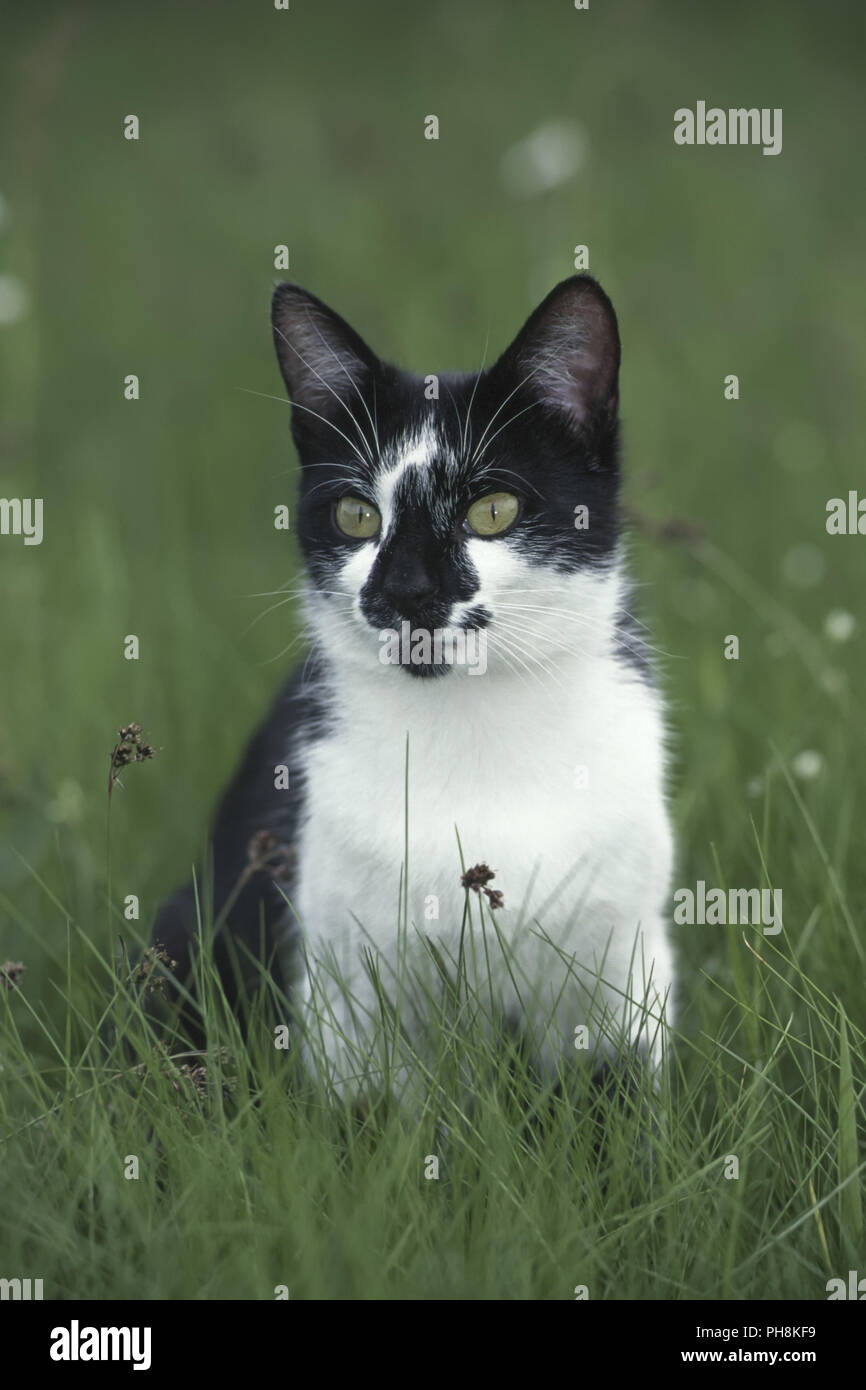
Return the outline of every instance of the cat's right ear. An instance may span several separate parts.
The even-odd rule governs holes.
[[[596,422],[616,419],[620,344],[615,312],[609,298],[590,275],[576,275],[558,284],[529,318],[519,334],[492,370],[519,379],[529,392],[576,428],[584,429]]]
[[[342,412],[365,386],[380,365],[377,357],[345,321],[315,296],[295,284],[281,283],[275,288],[271,305],[271,320],[277,357],[290,400],[302,410],[329,419]]]

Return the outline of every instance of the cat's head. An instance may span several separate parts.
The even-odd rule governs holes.
[[[273,295],[272,320],[276,351],[293,408],[292,429],[302,465],[297,528],[310,580],[311,615],[319,642],[343,663],[378,668],[391,679],[403,679],[386,668],[396,661],[410,676],[433,676],[468,669],[495,671],[544,671],[612,644],[617,615],[619,338],[614,310],[600,286],[589,276],[574,276],[552,290],[499,359],[480,373],[417,376],[382,362],[346,322],[313,295],[292,284],[280,284]]]

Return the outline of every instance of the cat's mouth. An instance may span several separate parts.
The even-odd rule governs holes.
[[[463,615],[459,622],[440,626],[431,626],[407,618],[395,620],[395,626],[376,629],[379,643],[379,662],[385,666],[398,666],[414,678],[427,679],[441,677],[461,668],[470,675],[484,674],[487,669],[487,625],[491,617],[481,608]]]

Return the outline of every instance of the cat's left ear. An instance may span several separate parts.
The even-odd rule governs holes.
[[[343,412],[345,406],[364,386],[380,366],[379,360],[349,324],[314,295],[294,284],[282,283],[275,288],[271,306],[271,320],[277,357],[290,400],[304,410],[328,418]]]
[[[528,394],[533,395],[576,427],[583,428],[598,420],[614,420],[617,412],[620,345],[616,316],[609,298],[591,276],[574,276],[558,284],[529,318],[521,331],[492,370],[519,376]]]

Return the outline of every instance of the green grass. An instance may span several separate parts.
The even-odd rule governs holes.
[[[864,800],[863,537],[828,537],[824,506],[862,481],[865,193],[855,177],[863,19],[853,5],[706,8],[625,0],[577,14],[566,5],[294,5],[288,15],[223,5],[17,9],[5,17],[0,72],[0,189],[10,213],[0,232],[0,271],[27,287],[28,312],[0,329],[0,495],[45,498],[45,542],[38,548],[0,537],[0,958],[25,962],[21,988],[0,992],[0,1197],[5,1215],[0,1275],[43,1277],[47,1297],[269,1297],[284,1283],[293,1297],[570,1298],[581,1283],[593,1298],[825,1297],[826,1279],[863,1266],[862,1204],[866,994],[865,871],[858,811]],[[785,930],[674,927],[683,980],[651,1180],[641,1162],[640,1105],[583,1096],[583,1073],[537,1126],[525,1120],[543,1102],[508,1043],[494,1045],[473,1008],[431,1022],[432,1107],[423,1115],[375,1100],[363,1121],[324,1090],[289,1077],[296,1064],[259,1036],[245,1049],[214,991],[205,1095],[147,1045],[118,953],[145,936],[161,896],[191,870],[214,797],[294,654],[295,618],[285,606],[248,626],[297,570],[297,555],[270,519],[295,489],[287,407],[247,392],[281,395],[266,321],[275,245],[285,241],[294,277],[334,304],[381,352],[421,371],[470,366],[507,341],[541,293],[571,271],[571,248],[580,241],[621,316],[628,502],[650,521],[633,545],[641,611],[663,653],[660,676],[669,699],[678,885],[781,886]],[[674,148],[673,110],[699,100],[784,108],[784,153]],[[545,121],[577,121],[588,153],[574,179],[536,198],[517,199],[498,176],[501,153]],[[109,895],[105,782],[117,727],[138,719],[159,756],[127,773],[112,799]],[[687,516],[702,539],[678,544],[658,540],[652,522]],[[477,1077],[471,1113],[453,1076],[457,1060]],[[856,619],[847,643],[824,625],[835,609]],[[113,1041],[113,1029],[137,1038],[143,1073]],[[141,142],[120,138],[126,113],[141,115]],[[126,373],[141,375],[141,401],[123,401]],[[427,113],[440,115],[440,142],[422,140]],[[740,401],[723,400],[726,373],[740,375]],[[123,660],[125,634],[140,636],[141,660]],[[726,635],[739,635],[740,660],[723,659]],[[122,918],[128,894],[140,898],[140,921]],[[423,1176],[428,1154],[441,1156],[439,1181]],[[123,1179],[127,1154],[139,1156],[140,1178]],[[740,1157],[739,1179],[723,1177],[727,1154]]]
[[[820,1297],[828,1278],[857,1265],[863,1230],[856,1118],[862,1103],[863,1034],[785,951],[753,932],[737,989],[715,980],[701,994],[702,1028],[676,1045],[658,1092],[639,1065],[617,1092],[593,1092],[587,1067],[564,1064],[557,1096],[538,1086],[520,1046],[492,1028],[485,961],[498,955],[495,922],[468,914],[459,964],[433,946],[444,989],[434,995],[422,971],[407,971],[406,996],[426,999],[424,1047],[414,1045],[399,1024],[403,997],[378,978],[381,1019],[370,1056],[357,1055],[365,1102],[360,1108],[302,1070],[297,1030],[288,1050],[276,1048],[264,1016],[256,1014],[245,1042],[210,970],[200,981],[209,1037],[205,1054],[193,1054],[165,1018],[151,1029],[124,961],[115,982],[89,935],[70,925],[65,948],[52,952],[59,1008],[44,1010],[17,990],[0,994],[5,1076],[2,1113],[4,1169],[10,1199],[3,1254],[10,1269],[39,1270],[52,1297],[271,1298],[280,1285],[294,1298],[569,1298],[582,1285],[592,1298]],[[314,1027],[306,1038],[315,1064],[321,1060]]]

